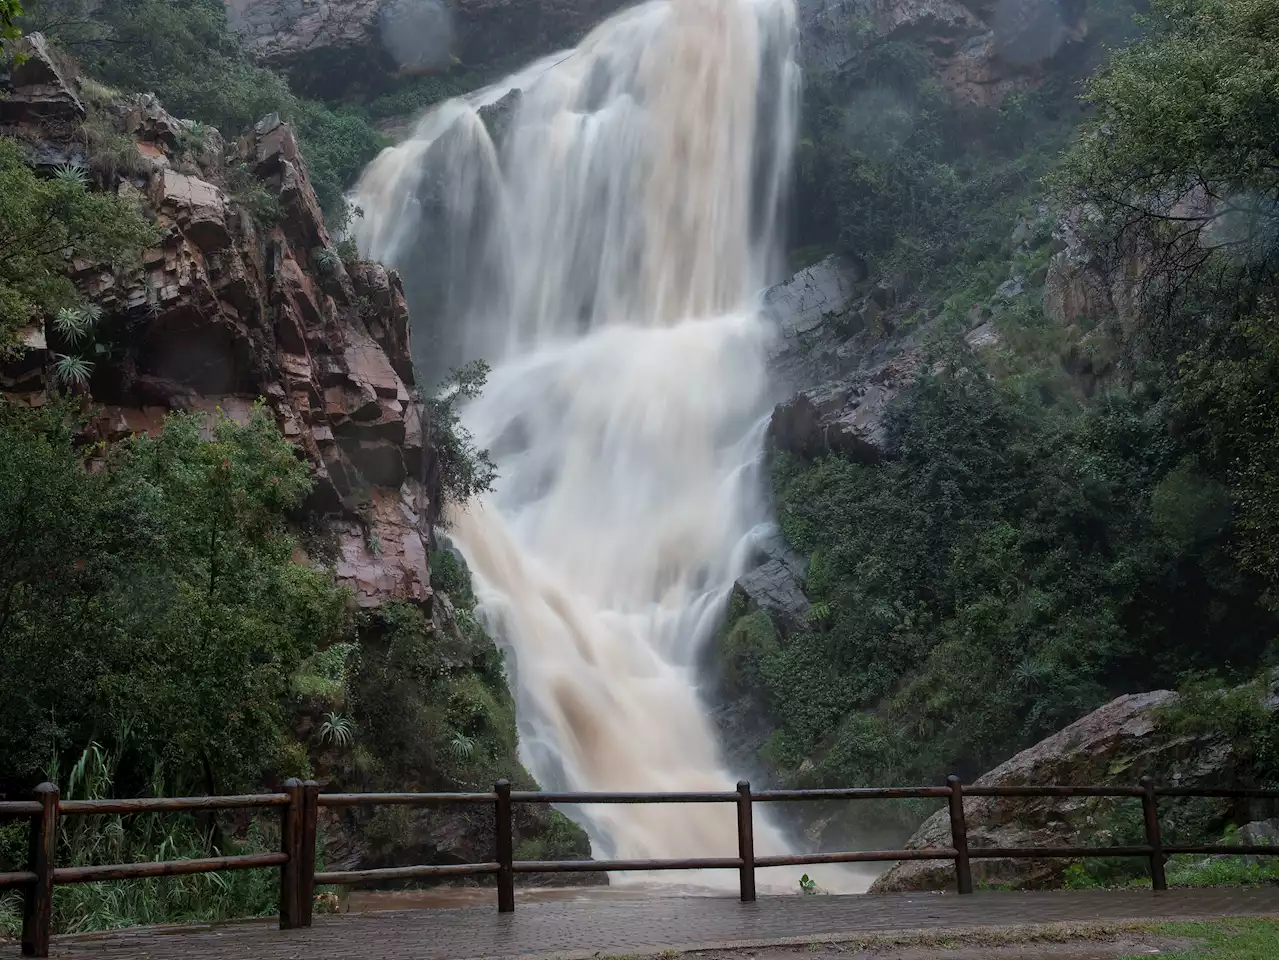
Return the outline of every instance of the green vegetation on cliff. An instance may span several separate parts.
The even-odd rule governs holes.
[[[367,163],[389,142],[373,125],[375,119],[410,113],[471,88],[477,78],[420,78],[367,104],[323,102],[294,91],[282,75],[254,61],[228,27],[226,4],[221,0],[33,0],[18,21],[28,32],[41,31],[63,51],[77,59],[85,73],[126,93],[154,92],[172,114],[215,126],[230,140],[273,111],[296,126],[314,189],[328,219],[340,225],[347,215],[343,195]]]
[[[0,138],[0,358],[12,345],[16,330],[30,323],[41,309],[55,315],[60,310],[75,310],[83,300],[65,274],[65,253],[69,250],[76,256],[101,262],[128,264],[155,238],[155,231],[137,208],[121,198],[89,190],[87,180],[80,170],[63,170],[50,179],[39,179],[25,161],[19,143],[9,138]]]
[[[1177,684],[1207,671],[1239,682],[1275,660],[1277,450],[1276,203],[1276,6],[1274,0],[1159,0],[1151,6],[1145,37],[1117,54],[1085,87],[1091,117],[1063,157],[1046,147],[1067,140],[1055,113],[1066,99],[1050,87],[992,112],[959,153],[945,125],[964,114],[942,104],[908,47],[882,44],[865,63],[875,68],[904,120],[887,156],[884,137],[851,138],[846,127],[866,114],[829,100],[817,84],[819,141],[802,145],[801,189],[825,189],[835,202],[808,204],[807,235],[865,258],[936,322],[923,352],[921,373],[890,410],[888,452],[881,465],[776,458],[774,484],[779,521],[788,541],[811,559],[805,589],[815,604],[805,631],[777,637],[747,616],[726,627],[734,682],[757,677],[775,727],[761,754],[766,767],[787,781],[816,786],[938,780],[951,771],[972,777],[1120,693]],[[1011,252],[1007,234],[1036,195],[1035,178],[1056,169],[1052,183],[1063,211],[1092,211],[1083,228],[1101,274],[1145,264],[1129,310],[1090,329],[1057,329],[1041,308],[1048,236],[1026,253]],[[1001,279],[1017,274],[1026,290],[995,310],[1002,346],[975,352],[957,336]],[[1100,348],[1118,357],[1099,384],[1081,390],[1064,359]],[[1256,710],[1239,738],[1262,737]],[[1033,102],[1041,118],[1027,127],[1017,114]],[[1259,779],[1275,780],[1274,762],[1259,763]]]

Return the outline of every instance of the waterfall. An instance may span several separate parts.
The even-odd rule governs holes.
[[[769,520],[756,471],[768,405],[764,359],[768,332],[755,303],[775,264],[779,214],[793,146],[799,84],[793,0],[656,0],[628,9],[600,25],[575,49],[550,56],[493,86],[430,110],[405,142],[387,150],[367,168],[352,198],[364,211],[353,233],[364,254],[401,269],[414,311],[415,356],[428,369],[479,356],[493,364],[487,388],[464,411],[464,423],[499,466],[493,493],[450,510],[448,534],[472,569],[481,618],[506,648],[525,764],[547,788],[592,791],[730,791],[737,777],[725,767],[696,685],[695,663],[750,555],[753,532]],[[597,857],[646,858],[736,855],[735,815],[725,805],[596,805],[568,812],[588,829]],[[788,851],[765,807],[757,807],[756,847],[760,855]],[[826,889],[865,890],[867,877],[834,868],[818,878]],[[762,871],[761,887],[794,891],[799,870]],[[737,879],[722,871],[695,878],[700,885],[729,886]]]

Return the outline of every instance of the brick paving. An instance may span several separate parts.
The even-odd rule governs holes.
[[[1026,893],[992,892],[962,898],[952,894],[908,894],[764,898],[750,905],[732,899],[657,897],[642,900],[519,904],[514,914],[499,915],[493,907],[391,911],[317,918],[311,929],[282,932],[266,922],[199,927],[135,930],[55,939],[52,955],[60,960],[447,960],[511,960],[534,957],[651,954],[667,949],[709,948],[801,938],[827,939],[906,930],[939,930],[1065,922],[1176,920],[1253,915],[1276,916],[1277,894],[1275,888],[1177,890],[1158,894],[1141,891],[1059,891]],[[18,957],[16,945],[0,948],[2,960]]]

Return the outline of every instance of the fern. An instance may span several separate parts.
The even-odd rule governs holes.
[[[831,605],[826,601],[819,601],[812,604],[805,618],[811,623],[825,623],[831,619],[832,613]]]

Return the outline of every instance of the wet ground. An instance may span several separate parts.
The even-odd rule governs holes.
[[[624,896],[606,887],[568,893],[528,892],[512,914],[499,914],[492,904],[435,909],[386,909],[385,899],[373,910],[317,918],[313,928],[282,931],[269,922],[133,930],[55,939],[53,956],[65,960],[422,960],[527,960],[533,958],[584,960],[624,957],[671,957],[693,950],[706,960],[853,960],[1108,960],[1128,956],[1158,955],[1171,945],[1130,933],[1137,924],[1177,920],[1276,916],[1276,889],[1216,889],[1151,891],[1056,891],[1032,893],[918,894],[765,897],[746,905],[731,898]],[[1091,938],[1050,936],[1048,930],[1088,926]],[[15,945],[0,948],[2,960],[19,956]],[[535,903],[529,895],[571,897]],[[1099,936],[1099,928],[1113,931],[1109,940]]]

